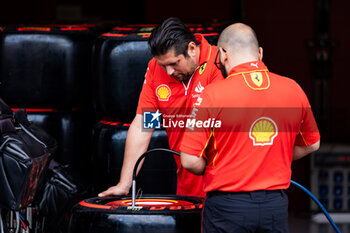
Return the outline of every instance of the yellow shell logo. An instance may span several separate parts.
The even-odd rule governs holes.
[[[162,101],[168,101],[170,96],[171,96],[171,91],[169,87],[167,85],[163,84],[161,85],[159,85],[156,90],[156,95],[157,95],[159,100]]]
[[[206,62],[202,64],[199,69],[199,74],[201,75],[204,71],[206,67],[207,63],[208,62]]]
[[[259,87],[262,85],[263,81],[263,77],[261,72],[253,72],[255,73],[250,73],[251,79],[254,84]]]
[[[250,129],[249,136],[252,140],[254,146],[257,146],[272,145],[273,143],[274,138],[278,135],[278,129],[276,124],[271,118],[265,117],[261,117],[254,121]]]

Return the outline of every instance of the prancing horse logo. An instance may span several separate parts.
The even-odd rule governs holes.
[[[263,77],[261,73],[262,72],[255,72],[250,74],[251,78],[251,79],[256,86],[260,87],[262,85],[263,81]]]

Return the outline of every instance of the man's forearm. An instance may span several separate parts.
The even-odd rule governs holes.
[[[309,146],[294,146],[293,151],[293,160],[296,160],[302,158],[307,155],[319,149],[320,143],[320,141],[317,142]]]
[[[142,115],[137,115],[130,126],[127,136],[126,141],[124,156],[123,164],[119,183],[126,187],[130,188],[132,181],[132,175],[135,164],[138,159],[147,149],[152,136],[154,130],[142,130],[141,126],[142,124]],[[142,162],[139,166],[137,171],[139,171],[142,165]]]
[[[199,157],[182,152],[181,153],[181,163],[183,167],[184,168],[190,172],[196,175],[201,175],[204,173],[206,165],[206,161],[203,157]]]

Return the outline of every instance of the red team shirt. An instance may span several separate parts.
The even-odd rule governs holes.
[[[221,124],[216,124],[216,128],[196,128],[186,131],[182,142],[181,151],[196,156],[205,156],[208,162],[204,176],[204,191],[226,191],[230,192],[285,189],[289,187],[291,176],[291,165],[294,145],[306,146],[316,143],[320,138],[319,132],[306,95],[298,84],[291,79],[269,72],[263,62],[256,61],[242,64],[233,68],[227,78],[206,88],[196,104],[198,111],[194,119],[198,121],[210,119],[216,123],[220,120]]]
[[[223,77],[219,70],[215,67],[214,62],[217,51],[216,46],[211,46],[202,35],[196,34],[196,39],[200,46],[200,51],[199,66],[189,81],[185,84],[168,75],[157,63],[155,58],[151,59],[148,66],[143,87],[139,99],[137,114],[143,114],[144,111],[154,111],[159,110],[163,117],[168,117],[174,122],[178,121],[180,115],[186,116],[188,109],[192,109],[193,105],[197,100],[200,94],[208,84],[218,80],[223,80]],[[193,175],[186,170],[182,168],[179,156],[174,156],[178,167],[177,176],[177,195],[187,195],[204,196],[202,177]],[[184,129],[171,127],[166,128],[170,147],[172,150],[179,151]]]

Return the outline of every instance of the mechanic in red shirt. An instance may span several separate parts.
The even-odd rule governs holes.
[[[220,69],[226,79],[215,83],[207,87],[202,93],[195,105],[196,110],[188,129],[184,134],[181,149],[181,161],[184,168],[198,175],[204,174],[204,190],[207,194],[203,215],[203,232],[288,232],[288,199],[284,190],[290,186],[292,160],[298,159],[318,149],[320,141],[320,135],[306,95],[298,84],[293,80],[270,72],[262,61],[262,49],[259,45],[254,31],[245,24],[237,23],[226,28],[220,36],[218,43],[218,57]],[[208,120],[216,122],[205,128],[203,122]]]
[[[199,34],[193,34],[179,19],[173,18],[169,18],[154,29],[148,41],[152,55],[155,57],[149,62],[145,77],[144,84],[139,98],[139,102],[135,118],[132,122],[127,135],[123,166],[120,180],[118,184],[99,194],[100,197],[110,195],[128,195],[131,185],[133,168],[137,160],[147,149],[154,130],[145,128],[143,114],[151,112],[161,113],[163,118],[167,122],[177,122],[186,118],[187,110],[191,110],[199,95],[209,83],[219,80],[223,80],[223,76],[214,64],[217,52],[216,46],[211,46],[203,36]],[[194,175],[182,168],[179,156],[175,156],[176,162],[178,166],[177,177],[177,195],[183,195],[204,196],[202,178],[202,176]],[[166,129],[170,147],[172,150],[179,151],[180,144],[184,130],[182,127],[167,125]]]

